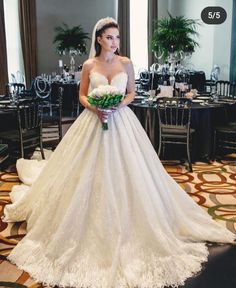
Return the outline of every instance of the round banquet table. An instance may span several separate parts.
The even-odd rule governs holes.
[[[212,154],[213,150],[213,137],[214,127],[217,125],[222,125],[226,123],[227,119],[227,113],[230,117],[230,120],[236,122],[236,106],[235,102],[220,102],[212,104],[196,103],[192,103],[191,116],[191,126],[195,131],[193,139],[192,150],[192,161],[207,160],[211,159]],[[144,128],[155,150],[158,151],[159,137],[159,129],[158,116],[157,109],[155,103],[151,105],[147,103],[143,104],[135,101],[130,104],[130,107],[134,112]],[[170,159],[180,159],[180,157],[186,153],[183,147],[179,147],[181,145],[176,145],[177,147],[173,149],[173,144],[172,146],[172,150],[170,146],[165,154],[165,158]]]

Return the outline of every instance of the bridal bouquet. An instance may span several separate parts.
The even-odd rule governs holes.
[[[94,89],[88,96],[88,102],[92,105],[96,107],[100,110],[106,112],[107,110],[107,112],[111,111],[112,108],[117,107],[122,100],[124,96],[124,94],[115,87],[111,85],[100,85],[99,87]],[[106,118],[102,120],[102,126],[103,130],[108,130],[108,119]]]

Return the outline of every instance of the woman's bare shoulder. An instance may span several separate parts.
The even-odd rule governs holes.
[[[133,64],[132,63],[132,62],[128,57],[124,56],[119,56],[119,58],[122,64],[127,65]]]
[[[120,56],[120,60],[127,73],[130,73],[128,72],[133,71],[133,64],[131,60],[127,57],[123,56]]]
[[[93,67],[95,63],[95,59],[93,58],[89,58],[91,59],[87,59],[83,64],[83,70],[90,71]]]

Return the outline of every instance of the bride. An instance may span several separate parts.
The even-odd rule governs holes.
[[[27,193],[12,204],[5,206],[5,221],[11,222],[27,220],[27,234],[12,251],[8,259],[27,272],[35,279],[48,285],[57,285],[61,287],[81,287],[104,288],[139,287],[146,288],[182,285],[186,279],[200,271],[202,262],[207,261],[208,251],[204,241],[224,243],[232,243],[235,235],[211,219],[208,214],[197,205],[165,171],[141,125],[127,105],[134,99],[134,75],[132,63],[128,58],[119,56],[119,30],[116,21],[111,18],[105,18],[98,21],[94,28],[91,52],[91,58],[83,64],[80,92],[80,100],[85,109],[71,127]],[[109,84],[128,93],[118,108],[106,113],[99,111],[88,103],[87,96],[95,87]],[[108,117],[109,129],[104,132],[101,127],[101,121]]]

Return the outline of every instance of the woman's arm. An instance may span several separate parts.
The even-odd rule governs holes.
[[[89,74],[92,67],[92,59],[88,59],[90,60],[85,61],[82,68],[81,75],[80,83],[79,98],[80,103],[87,109],[88,109],[97,114],[97,109],[91,105],[90,104],[87,99],[89,84]]]
[[[123,100],[119,106],[119,108],[129,105],[134,99],[135,95],[135,81],[134,70],[132,62],[129,58],[124,57],[123,61],[127,75],[128,75],[127,88],[127,94],[125,98]]]
[[[93,65],[92,61],[94,61],[91,59],[89,59],[85,62],[84,62],[81,73],[80,87],[79,96],[79,100],[82,105],[87,109],[88,109],[94,113],[97,114],[98,118],[102,121],[104,117],[103,112],[98,109],[90,104],[88,101],[87,94],[88,96],[89,81],[90,83],[89,76],[90,72]]]

